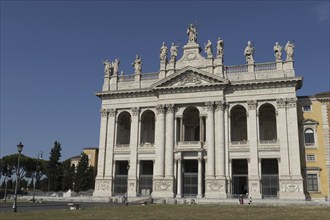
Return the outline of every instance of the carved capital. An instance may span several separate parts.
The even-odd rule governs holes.
[[[222,101],[217,101],[215,102],[216,110],[216,111],[221,110],[223,111],[225,108],[225,103]]]
[[[287,101],[287,107],[290,108],[296,108],[297,100],[297,98],[295,97],[293,98],[288,98]]]
[[[110,108],[112,109],[107,109],[108,115],[111,117],[115,117],[116,113],[116,109]]]
[[[276,99],[277,107],[278,108],[285,108],[286,104],[286,100],[282,98],[278,99]]]
[[[156,106],[157,114],[164,114],[165,112],[165,110],[164,105],[160,105],[162,104]]]
[[[100,112],[101,112],[101,116],[102,118],[107,117],[107,109],[101,109]]]
[[[173,113],[175,108],[174,109],[174,104],[166,104],[167,112],[169,113]]]
[[[248,109],[251,110],[256,110],[257,105],[257,101],[255,100],[249,100],[247,101]]]
[[[209,101],[211,102],[205,102],[205,106],[208,111],[212,111],[214,109],[213,102]]]
[[[138,116],[139,114],[139,108],[137,107],[133,107],[132,110],[133,116]]]

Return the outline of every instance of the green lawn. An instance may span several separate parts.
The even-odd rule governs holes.
[[[39,212],[32,211],[23,213],[1,213],[1,220],[12,219],[18,219],[22,220],[27,219],[39,220],[54,219],[59,219],[63,220],[70,219],[144,219],[197,219],[201,220],[216,219],[225,219],[223,220],[237,219],[241,220],[245,219],[254,220],[265,219],[269,220],[273,219],[280,220],[293,220],[310,219],[315,220],[319,219],[326,220],[330,219],[330,206],[293,206],[295,205],[281,206],[231,205],[148,205],[144,206],[140,205],[130,206],[109,206],[105,205],[97,207],[71,211],[67,210],[37,211]]]

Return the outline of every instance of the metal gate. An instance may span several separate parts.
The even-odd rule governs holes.
[[[186,196],[196,196],[198,192],[198,173],[183,173],[183,194]]]
[[[152,190],[153,179],[153,175],[140,175],[139,182],[140,194],[143,196],[149,196],[151,194]]]
[[[262,194],[264,198],[267,197],[277,197],[277,193],[279,189],[279,180],[278,175],[262,175]]]
[[[117,175],[115,176],[114,185],[114,194],[125,194],[127,191],[127,175]]]

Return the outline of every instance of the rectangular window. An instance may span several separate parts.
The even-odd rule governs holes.
[[[307,174],[307,183],[308,191],[318,191],[318,179],[317,174]]]
[[[306,112],[310,112],[311,110],[311,106],[310,105],[306,105],[302,107],[303,111]]]
[[[308,154],[306,157],[307,161],[315,161],[315,155],[313,154]]]

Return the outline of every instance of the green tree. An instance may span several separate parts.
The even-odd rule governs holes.
[[[36,186],[35,185],[36,189],[40,189],[40,180],[44,177],[45,177],[47,173],[46,172],[48,165],[48,161],[40,159],[34,159],[34,163],[36,164],[36,168],[33,176],[37,179],[32,180],[37,182],[35,182]]]
[[[75,166],[72,164],[71,166],[71,161],[72,160],[68,159],[62,162],[63,177],[62,180],[62,190],[65,191],[66,191],[73,188],[73,184],[75,173]]]
[[[84,152],[83,154],[82,152],[80,161],[78,163],[74,180],[74,191],[77,192],[87,190],[93,187],[93,173],[92,169],[89,165],[88,161],[89,161],[88,157]]]
[[[62,151],[61,145],[59,142],[55,141],[54,143],[54,147],[51,149],[50,154],[48,165],[47,174],[49,180],[48,183],[48,189],[52,191],[57,191],[61,189],[61,182],[62,172],[60,160],[61,156],[61,149]]]
[[[26,177],[30,179],[34,170],[34,166],[33,159],[22,154],[20,156],[20,163],[19,170],[17,166],[18,164],[18,154],[11,154],[13,155],[9,155],[2,158],[3,163],[5,164],[11,168],[11,172],[18,178],[18,181],[20,181],[24,178]]]

